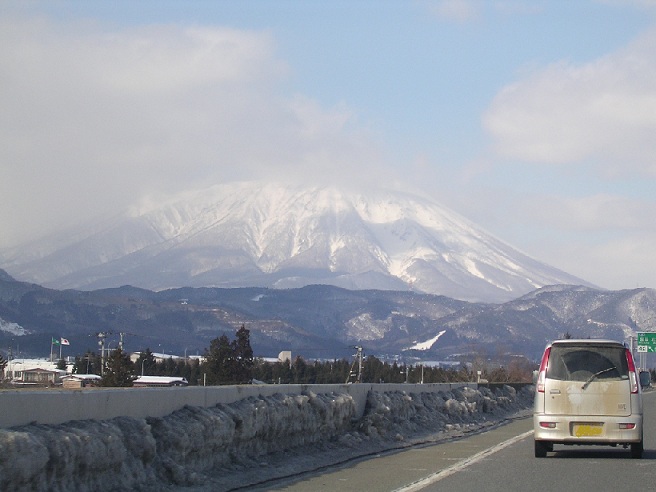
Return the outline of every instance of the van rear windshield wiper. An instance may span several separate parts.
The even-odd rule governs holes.
[[[585,390],[594,379],[603,374],[609,372],[613,370],[617,370],[615,366],[613,366],[595,373],[586,381],[582,387],[582,390]]]

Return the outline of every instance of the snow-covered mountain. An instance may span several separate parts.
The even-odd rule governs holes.
[[[220,185],[153,204],[143,204],[121,215],[107,219],[0,254],[0,266],[17,278],[51,287],[94,289],[128,284],[155,290],[185,286],[211,286],[230,287],[253,286],[288,288],[312,284],[327,284],[353,289],[410,290],[474,301],[499,302],[516,298],[542,286],[556,284],[586,284],[583,281],[529,257],[485,232],[466,219],[425,197],[392,191],[353,192],[331,187],[305,187],[266,183],[248,182]]]

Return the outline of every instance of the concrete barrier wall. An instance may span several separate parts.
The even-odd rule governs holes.
[[[371,391],[384,392],[403,391],[413,393],[447,391],[453,388],[465,386],[477,387],[476,383],[402,384],[363,384],[307,385],[250,385],[171,388],[105,388],[83,389],[10,390],[0,391],[0,427],[5,428],[35,423],[42,424],[59,424],[73,420],[105,420],[121,416],[140,418],[165,416],[185,406],[211,407],[219,403],[228,404],[248,397],[269,396],[276,394],[298,394],[310,391],[317,394],[334,393],[349,393],[356,403],[358,418],[364,413],[367,395]]]

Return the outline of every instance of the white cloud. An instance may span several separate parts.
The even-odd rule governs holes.
[[[506,189],[477,194],[480,203],[489,203],[490,215],[485,217],[500,236],[537,258],[603,287],[614,289],[651,286],[656,270],[653,255],[656,233],[653,218],[656,213],[656,202],[644,192],[656,178],[656,55],[656,30],[649,30],[623,48],[586,63],[576,63],[564,60],[539,69],[520,72],[516,81],[500,90],[482,119],[493,141],[493,152],[488,156],[492,167],[484,171],[490,176],[496,172],[507,173],[522,169],[505,185]],[[537,176],[547,177],[543,193],[535,193]],[[504,210],[511,222],[491,215],[504,216]]]
[[[507,16],[531,16],[543,12],[545,4],[541,1],[535,0],[528,2],[520,0],[425,0],[421,2],[429,13],[438,19],[447,22],[454,22],[460,24],[465,24],[481,20],[490,14],[498,13]]]
[[[592,282],[600,287],[615,290],[627,289],[641,287],[654,287],[653,279],[656,275],[656,265],[653,261],[653,246],[656,242],[656,234],[652,231],[646,231],[641,233],[635,232],[597,241],[584,240],[568,237],[566,241],[562,234],[558,234],[545,241],[544,248],[545,254],[541,259],[569,273]]]
[[[628,194],[622,195],[621,191],[575,195],[563,195],[556,191],[537,192],[507,183],[502,189],[488,180],[490,174],[486,174],[454,203],[454,208],[502,239],[530,256],[601,287],[612,289],[634,288],[638,285],[653,287],[656,270],[653,253],[656,242],[656,229],[653,218],[656,214],[656,202],[647,196],[642,198]]]
[[[618,289],[646,286],[653,287],[653,281],[645,280],[656,278],[656,264],[653,260],[653,249],[656,242],[656,229],[652,220],[656,212],[656,202],[637,199],[626,196],[605,194],[596,194],[574,198],[565,198],[557,196],[536,196],[513,205],[519,210],[523,210],[525,227],[537,226],[540,230],[539,235],[528,240],[530,250],[539,251],[535,256],[568,272],[607,288]]]
[[[594,162],[605,176],[616,176],[632,173],[656,178],[656,141],[653,137],[656,130],[656,30],[647,33],[625,48],[589,63],[579,64],[560,62],[531,74],[504,88],[496,97],[484,117],[484,125],[495,140],[495,150],[501,156],[532,163],[563,164],[584,161]]]
[[[656,0],[597,0],[599,3],[618,6],[622,7],[631,6],[648,10],[650,10],[656,7]]]
[[[305,96],[284,93],[289,69],[276,55],[275,41],[268,32],[202,27],[152,26],[113,30],[99,24],[79,23],[59,24],[45,19],[4,18],[0,23],[0,168],[0,246],[16,243],[36,233],[134,203],[146,192],[174,192],[190,187],[266,175],[314,176],[321,175],[344,176],[379,157],[375,142],[365,128],[359,128],[354,114],[345,104],[326,109]]]
[[[585,233],[597,231],[638,231],[652,228],[654,214],[656,214],[656,203],[633,199],[625,196],[605,194],[596,194],[581,197],[543,196],[534,196],[520,205],[520,210],[526,210],[527,222],[539,223],[544,226]]]
[[[481,14],[482,3],[472,0],[441,0],[434,2],[429,2],[427,6],[429,11],[438,18],[448,21],[453,21],[463,23],[477,19]]]

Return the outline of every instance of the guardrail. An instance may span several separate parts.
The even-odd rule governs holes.
[[[413,393],[448,391],[454,388],[466,386],[477,388],[477,383],[456,383],[414,384],[342,384],[302,385],[287,384],[277,385],[250,385],[153,388],[102,388],[26,390],[0,390],[0,427],[5,428],[35,423],[42,424],[59,424],[70,421],[91,419],[104,420],[122,416],[138,418],[162,417],[186,406],[210,407],[219,404],[228,404],[249,397],[265,397],[277,394],[297,394],[311,392],[316,394],[347,393],[353,397],[358,418],[364,414],[368,391],[387,392],[402,391]]]

